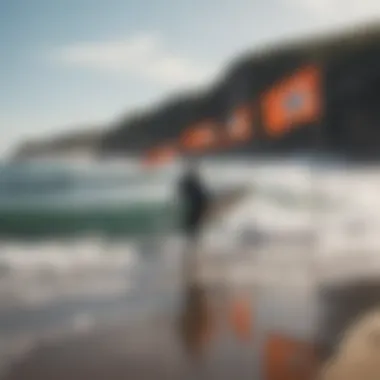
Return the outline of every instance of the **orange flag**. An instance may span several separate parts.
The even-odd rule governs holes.
[[[321,73],[318,67],[312,66],[302,69],[279,83],[272,88],[263,95],[262,101],[263,121],[269,135],[275,137],[282,135],[297,125],[316,122],[321,117]]]
[[[281,334],[272,334],[266,339],[264,350],[264,380],[311,380],[315,375],[317,362],[314,348],[312,344],[296,340]]]
[[[205,151],[210,149],[216,146],[217,140],[217,136],[216,131],[212,122],[206,121],[198,124],[186,130],[181,136],[181,144],[185,150],[190,151]]]
[[[253,133],[253,128],[252,124],[253,120],[253,110],[251,105],[245,105],[239,107],[233,112],[229,121],[227,124],[228,136],[229,140],[237,142],[244,142],[248,140],[252,137]]]
[[[152,149],[148,151],[144,158],[144,162],[145,164],[150,166],[151,165],[153,166],[158,165],[165,164],[173,160],[177,155],[177,151],[172,145],[168,144],[166,145],[160,146]]]

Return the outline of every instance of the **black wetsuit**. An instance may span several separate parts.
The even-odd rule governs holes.
[[[189,238],[194,238],[198,235],[200,227],[208,207],[209,200],[207,192],[200,179],[195,173],[189,173],[181,180],[179,191],[184,208],[183,221],[183,225],[184,231]]]

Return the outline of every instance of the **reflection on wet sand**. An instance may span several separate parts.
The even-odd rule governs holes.
[[[223,289],[215,289],[195,281],[189,281],[185,284],[180,307],[175,314],[169,313],[160,318],[153,315],[143,321],[127,321],[101,327],[53,342],[40,344],[25,357],[14,363],[5,380],[39,380],[132,379],[230,379],[235,376],[240,379],[275,380],[312,380],[317,371],[323,380],[379,380],[378,364],[379,326],[380,317],[377,311],[361,319],[380,304],[380,280],[363,282],[351,282],[322,286],[316,290],[320,293],[318,311],[322,317],[317,325],[310,326],[318,341],[294,334],[291,329],[306,317],[304,313],[311,296],[304,292],[293,293],[283,284],[278,288],[255,293],[254,305],[252,301],[252,295],[226,285]],[[278,299],[272,297],[283,287]],[[358,375],[361,367],[363,376]]]
[[[205,288],[201,284],[193,283],[189,283],[185,291],[184,298],[184,306],[179,315],[179,335],[183,343],[185,349],[191,356],[198,356],[203,353],[204,348],[211,339],[213,331],[216,327],[216,322],[210,301],[207,296]]]
[[[249,303],[249,299],[242,296],[229,296],[226,294],[216,295],[209,291],[206,287],[199,283],[190,283],[187,288],[184,297],[184,306],[179,316],[179,336],[183,344],[186,351],[189,355],[198,357],[205,353],[207,347],[211,342],[213,338],[226,332],[226,330],[231,332],[235,340],[246,343],[252,341],[253,337],[252,321],[253,317]]]
[[[8,380],[58,380],[111,379],[181,379],[192,378],[195,374],[198,379],[231,378],[231,371],[239,373],[239,365],[231,369],[231,361],[225,361],[227,357],[206,349],[211,339],[215,337],[222,331],[220,323],[221,318],[217,314],[215,298],[199,284],[192,283],[186,288],[183,307],[175,318],[152,319],[142,322],[127,322],[96,330],[48,344],[42,344],[34,350],[25,358],[14,364],[6,378]],[[218,342],[217,346],[223,344]]]

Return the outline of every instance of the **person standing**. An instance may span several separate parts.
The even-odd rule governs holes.
[[[182,218],[181,222],[186,241],[186,250],[184,258],[184,265],[185,275],[188,280],[190,276],[195,276],[197,269],[196,269],[198,245],[203,223],[210,204],[210,198],[207,189],[200,176],[198,167],[195,163],[191,163],[184,173],[179,183],[179,196],[182,207]]]
[[[209,197],[205,186],[201,179],[197,166],[193,163],[186,171],[180,181],[179,190],[181,201],[183,205],[183,225],[184,231],[188,239],[195,241],[199,237],[200,229],[209,205]]]

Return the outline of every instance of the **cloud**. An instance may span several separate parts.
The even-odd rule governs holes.
[[[352,22],[377,19],[380,20],[380,0],[360,0],[362,1],[354,0],[287,0],[301,9],[303,9],[311,13],[316,17],[329,22],[333,21],[340,22]]]
[[[128,38],[114,41],[81,43],[77,43],[67,46],[62,47],[53,52],[53,57],[61,63],[75,67],[90,69],[116,74],[124,75],[137,76],[143,79],[167,86],[188,85],[198,84],[209,80],[214,71],[211,67],[188,59],[168,50],[159,35],[155,34],[144,34]]]

